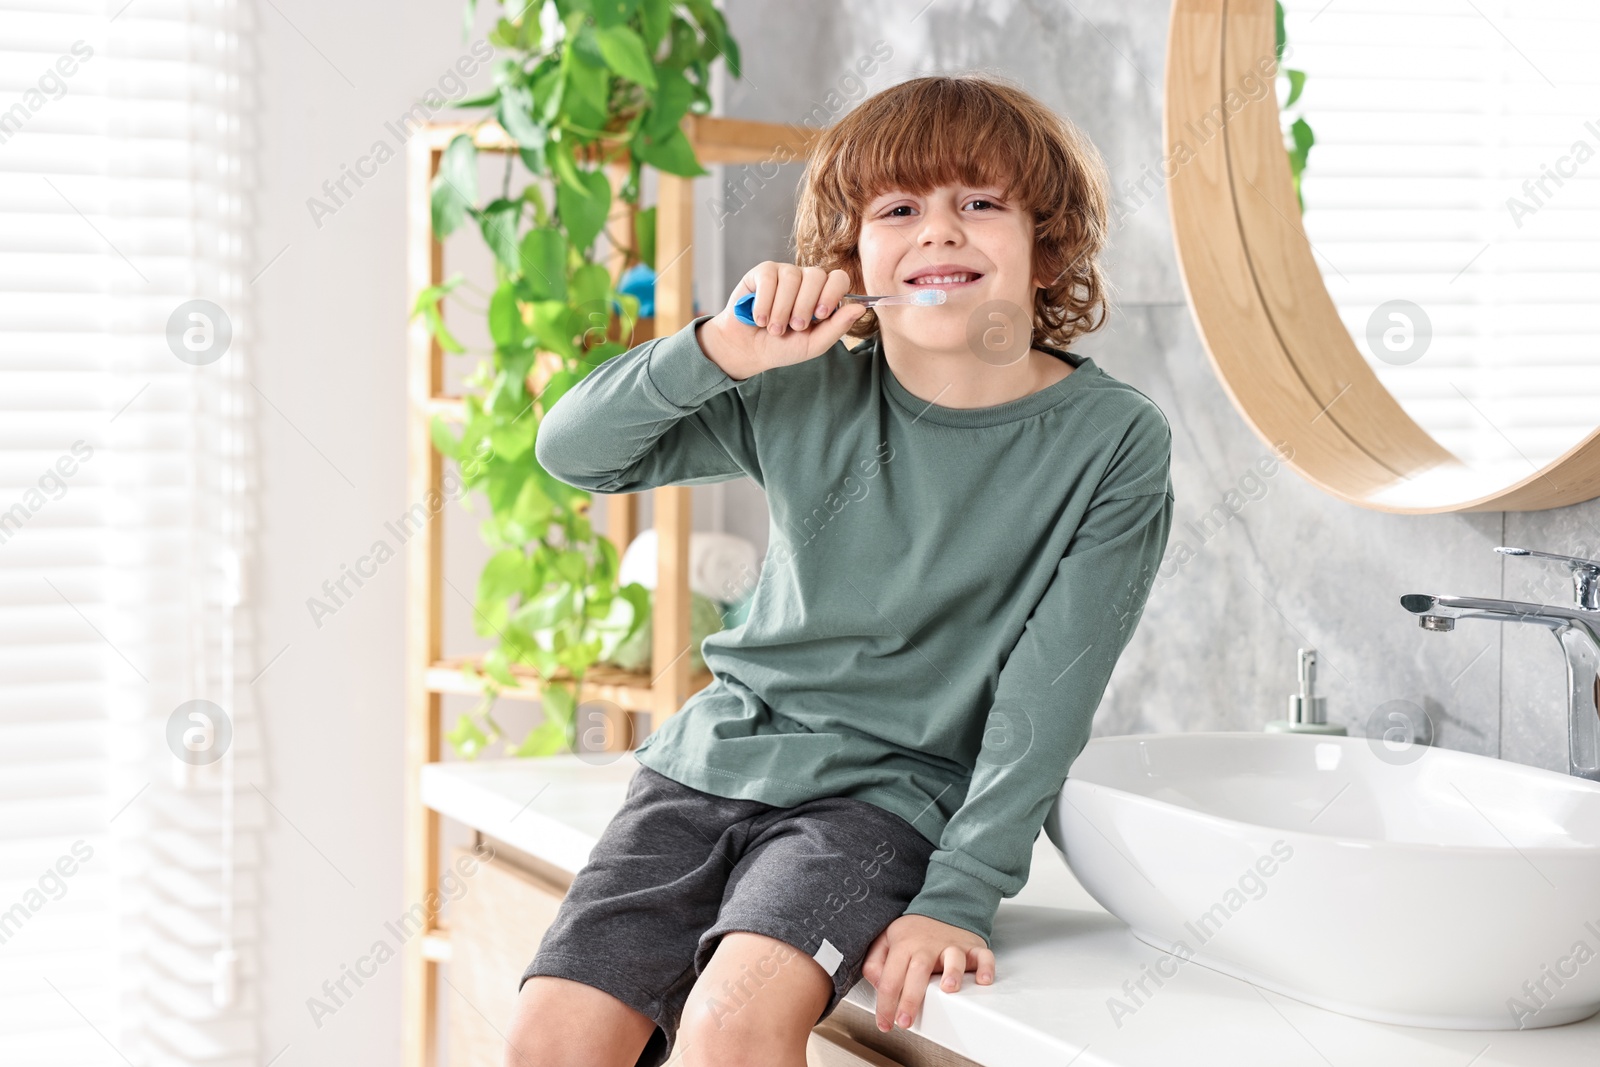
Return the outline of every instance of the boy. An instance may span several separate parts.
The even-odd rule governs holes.
[[[911,1025],[934,972],[953,993],[967,970],[994,982],[990,933],[997,905],[1026,883],[1034,840],[1089,730],[1114,665],[1137,623],[1171,528],[1170,428],[1151,400],[1060,345],[1104,325],[1105,299],[1098,260],[1107,232],[1107,181],[1096,151],[1076,129],[1023,91],[985,76],[919,77],[874,95],[824,133],[807,166],[796,223],[799,265],[764,262],[745,274],[723,310],[599,365],[545,414],[535,446],[539,463],[562,481],[606,494],[751,476],[768,493],[772,538],[745,624],[707,637],[701,649],[715,680],[639,746],[626,801],[577,877],[524,976],[505,1064],[749,1064],[804,1067],[807,1034],[863,975],[875,986],[879,1029]],[[896,294],[944,289],[943,305],[865,309],[845,293]],[[753,291],[757,327],[733,318],[734,302]]]

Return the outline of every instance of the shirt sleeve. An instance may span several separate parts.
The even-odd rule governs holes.
[[[762,375],[735,381],[703,352],[694,330],[710,315],[698,316],[675,333],[646,342],[597,366],[552,405],[539,424],[533,453],[544,470],[565,483],[597,493],[630,493],[667,485],[698,485],[748,476],[764,487],[752,424]]]
[[[1174,501],[1168,475],[1171,430],[1163,430],[1160,467],[1120,460],[1105,477],[1046,590],[1000,672],[995,696],[985,719],[984,739],[963,803],[948,822],[931,857],[922,890],[905,910],[980,934],[988,943],[1000,899],[1016,895],[1027,881],[1035,839],[1076,758],[1089,739],[1092,720],[1117,661],[1139,621],[1170,533]],[[1131,477],[1112,476],[1118,466],[1140,472]],[[1108,480],[1118,486],[1101,496]]]

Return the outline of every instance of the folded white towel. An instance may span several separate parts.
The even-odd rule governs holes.
[[[760,570],[760,556],[755,545],[743,537],[719,532],[691,532],[689,553],[689,584],[692,592],[726,604],[742,600],[753,587]],[[656,531],[652,528],[643,531],[630,543],[620,562],[619,585],[635,582],[651,590],[656,589],[658,570],[658,553]]]

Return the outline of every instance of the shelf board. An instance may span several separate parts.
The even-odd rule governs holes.
[[[582,700],[607,700],[628,711],[652,711],[656,705],[649,672],[628,671],[597,663],[587,671]],[[464,663],[480,664],[481,656],[457,656],[444,658],[430,665],[426,673],[426,684],[430,692],[477,695],[482,688],[460,672]],[[511,670],[521,685],[502,689],[500,696],[507,699],[539,700],[538,676],[532,669],[519,666]],[[690,677],[690,694],[710,684],[713,675],[708,671],[702,671]],[[564,669],[556,677],[571,678]]]
[[[431,962],[449,962],[452,958],[451,944],[448,930],[443,928],[436,928],[424,935],[421,950],[423,958]]]
[[[680,128],[694,149],[700,163],[776,163],[805,162],[821,135],[821,129],[801,124],[781,124],[720,116],[689,114],[680,119]],[[493,119],[464,119],[458,122],[430,123],[416,134],[431,151],[442,152],[458,134],[471,134],[479,151],[515,152],[519,144]],[[605,156],[618,165],[627,165],[629,155],[625,145],[592,143],[575,148],[578,160],[591,165]]]
[[[428,399],[425,408],[425,414],[431,420],[434,415],[442,416],[447,423],[458,424],[465,422],[465,409],[464,398],[457,396],[437,396]]]

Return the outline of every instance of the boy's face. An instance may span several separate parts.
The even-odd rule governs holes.
[[[870,295],[900,294],[935,288],[946,290],[946,303],[929,307],[893,306],[875,308],[885,340],[928,352],[965,352],[980,343],[986,351],[977,353],[992,364],[1026,356],[1031,345],[1031,325],[1035,291],[1043,285],[1032,274],[1033,222],[1031,214],[1002,197],[1001,187],[945,185],[924,196],[893,189],[874,198],[863,215],[858,242],[865,291]],[[935,284],[922,279],[964,272],[970,280]],[[1009,350],[1010,358],[993,358]]]

